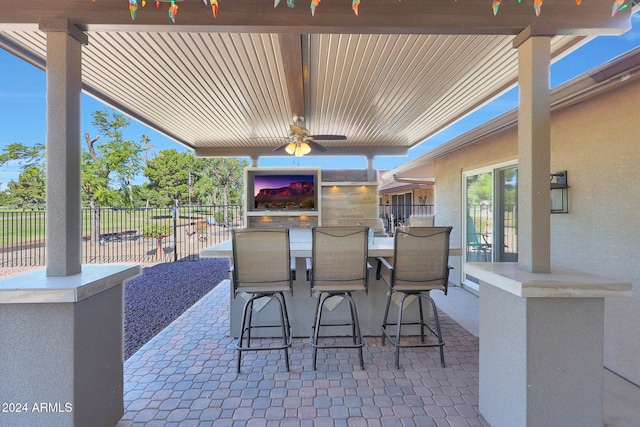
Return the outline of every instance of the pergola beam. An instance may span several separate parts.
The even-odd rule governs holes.
[[[305,117],[305,100],[303,78],[302,46],[301,35],[297,34],[286,33],[284,34],[279,34],[279,39],[284,72],[285,76],[291,109],[291,116],[300,116]]]

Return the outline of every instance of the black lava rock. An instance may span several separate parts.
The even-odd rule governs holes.
[[[214,288],[223,280],[229,278],[229,261],[222,259],[205,259],[193,262],[186,261],[158,264],[152,267],[143,268],[141,276],[131,279],[125,283],[124,334],[124,359],[126,360],[147,342],[165,328],[195,303]]]

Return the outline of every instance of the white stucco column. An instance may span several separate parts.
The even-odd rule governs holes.
[[[519,57],[519,80],[518,145],[519,171],[518,190],[518,267],[522,270],[535,273],[549,273],[550,269],[550,102],[550,41],[555,29],[545,27],[529,27],[514,40],[514,47],[518,47]]]
[[[81,55],[82,45],[89,43],[86,34],[65,19],[42,20],[38,27],[47,34],[46,78],[47,131],[46,144],[47,209],[46,226],[46,252],[47,266],[46,273],[48,277],[63,277],[78,274],[81,270],[82,243],[81,184]]]

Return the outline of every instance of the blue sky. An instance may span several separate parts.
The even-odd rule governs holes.
[[[20,142],[29,146],[37,142],[45,143],[46,133],[46,124],[45,73],[0,48],[0,151],[10,143]],[[551,66],[551,86],[555,87],[595,67],[640,45],[640,13],[635,13],[632,18],[632,29],[621,36],[600,36]],[[374,165],[377,169],[392,169],[477,126],[498,115],[517,107],[517,89],[516,87],[491,103],[411,150],[408,157],[376,157]],[[317,166],[330,169],[343,168],[366,168],[366,159],[362,157],[354,157],[348,158],[307,156],[302,158],[288,157],[260,158],[260,166]],[[173,148],[179,151],[187,151],[185,147],[133,120],[124,136],[128,139],[138,141],[143,133],[149,135],[155,151]],[[87,95],[82,96],[82,132],[96,133],[91,125],[93,111],[107,108],[104,104]],[[3,166],[0,172],[0,190],[4,190],[9,180],[18,180],[18,166],[11,164]]]

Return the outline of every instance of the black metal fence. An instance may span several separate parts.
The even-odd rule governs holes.
[[[243,228],[244,210],[240,205],[222,206],[187,206],[160,208],[141,208],[125,209],[117,208],[83,209],[82,224],[82,263],[109,263],[126,262],[153,263],[197,260],[202,249],[230,238],[230,229]],[[15,267],[44,266],[46,261],[45,238],[46,211],[42,210],[20,211],[0,211],[0,267]],[[391,235],[396,226],[406,224],[411,215],[434,215],[434,205],[384,205],[379,207],[379,215],[385,222],[386,231]],[[162,235],[152,234],[159,237],[150,237],[149,228],[155,228],[156,232],[164,230]]]
[[[83,209],[82,226],[82,263],[140,262],[145,263],[169,262],[198,259],[200,250],[206,247],[228,239],[232,228],[243,227],[243,207],[239,205],[227,206],[185,206],[165,208],[144,208],[126,209],[104,208],[97,210]],[[46,213],[43,209],[31,211],[0,211],[0,266],[4,267],[45,266]]]
[[[487,204],[470,205],[467,208],[467,213],[466,260],[471,261],[487,262],[492,260],[502,262],[518,262],[517,216],[517,204],[505,204],[497,215],[492,211],[492,207]],[[497,223],[493,224],[495,219]]]

